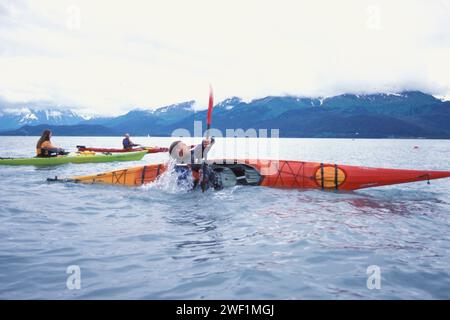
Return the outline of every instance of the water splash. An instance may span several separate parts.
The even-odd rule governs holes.
[[[171,158],[167,164],[167,170],[157,178],[157,180],[151,183],[145,185],[140,188],[148,190],[160,190],[172,194],[185,193],[190,191],[193,189],[194,181],[192,174],[187,174],[186,178],[180,179],[179,173],[175,172],[175,167],[176,163]]]

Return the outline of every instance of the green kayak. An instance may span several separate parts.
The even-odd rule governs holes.
[[[99,163],[103,162],[124,161],[134,161],[141,160],[147,153],[147,151],[142,151],[138,152],[118,153],[106,153],[84,154],[70,154],[66,156],[48,157],[18,158],[0,158],[0,165],[45,165],[57,165],[69,163]]]

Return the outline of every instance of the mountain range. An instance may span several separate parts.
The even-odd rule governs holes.
[[[28,126],[45,124],[52,125],[73,125],[78,124],[83,121],[87,120],[87,117],[82,116],[71,110],[57,109],[54,108],[50,109],[32,109],[24,107],[15,109],[8,108],[2,109],[0,104],[0,131],[11,130],[17,129],[23,126]]]
[[[213,127],[219,129],[225,134],[225,129],[279,129],[280,137],[316,137],[379,138],[450,138],[450,101],[443,101],[423,92],[415,91],[407,91],[393,94],[368,94],[364,95],[346,94],[324,98],[317,98],[286,96],[271,96],[246,102],[236,97],[227,99],[214,106]],[[74,111],[51,108],[36,110],[30,108],[14,109],[2,108],[0,100],[0,135],[38,135],[45,126],[51,129],[58,135],[120,135],[127,132],[133,135],[170,136],[175,129],[184,128],[193,134],[194,120],[205,121],[206,110],[195,112],[193,100],[152,110],[134,109],[127,113],[116,117],[101,117],[87,118],[79,115]]]

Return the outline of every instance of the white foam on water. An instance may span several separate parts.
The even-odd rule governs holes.
[[[160,190],[171,194],[184,193],[192,190],[194,182],[193,176],[189,174],[186,179],[178,181],[178,173],[175,172],[175,163],[173,160],[169,160],[167,170],[163,173],[153,182],[142,186],[141,188],[148,190]]]

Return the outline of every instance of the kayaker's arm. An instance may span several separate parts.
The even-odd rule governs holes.
[[[209,138],[211,139],[206,139],[202,141],[202,143],[195,146],[191,149],[191,153],[192,161],[193,164],[197,164],[202,163],[202,161],[210,150],[212,146],[215,142],[214,138]]]

